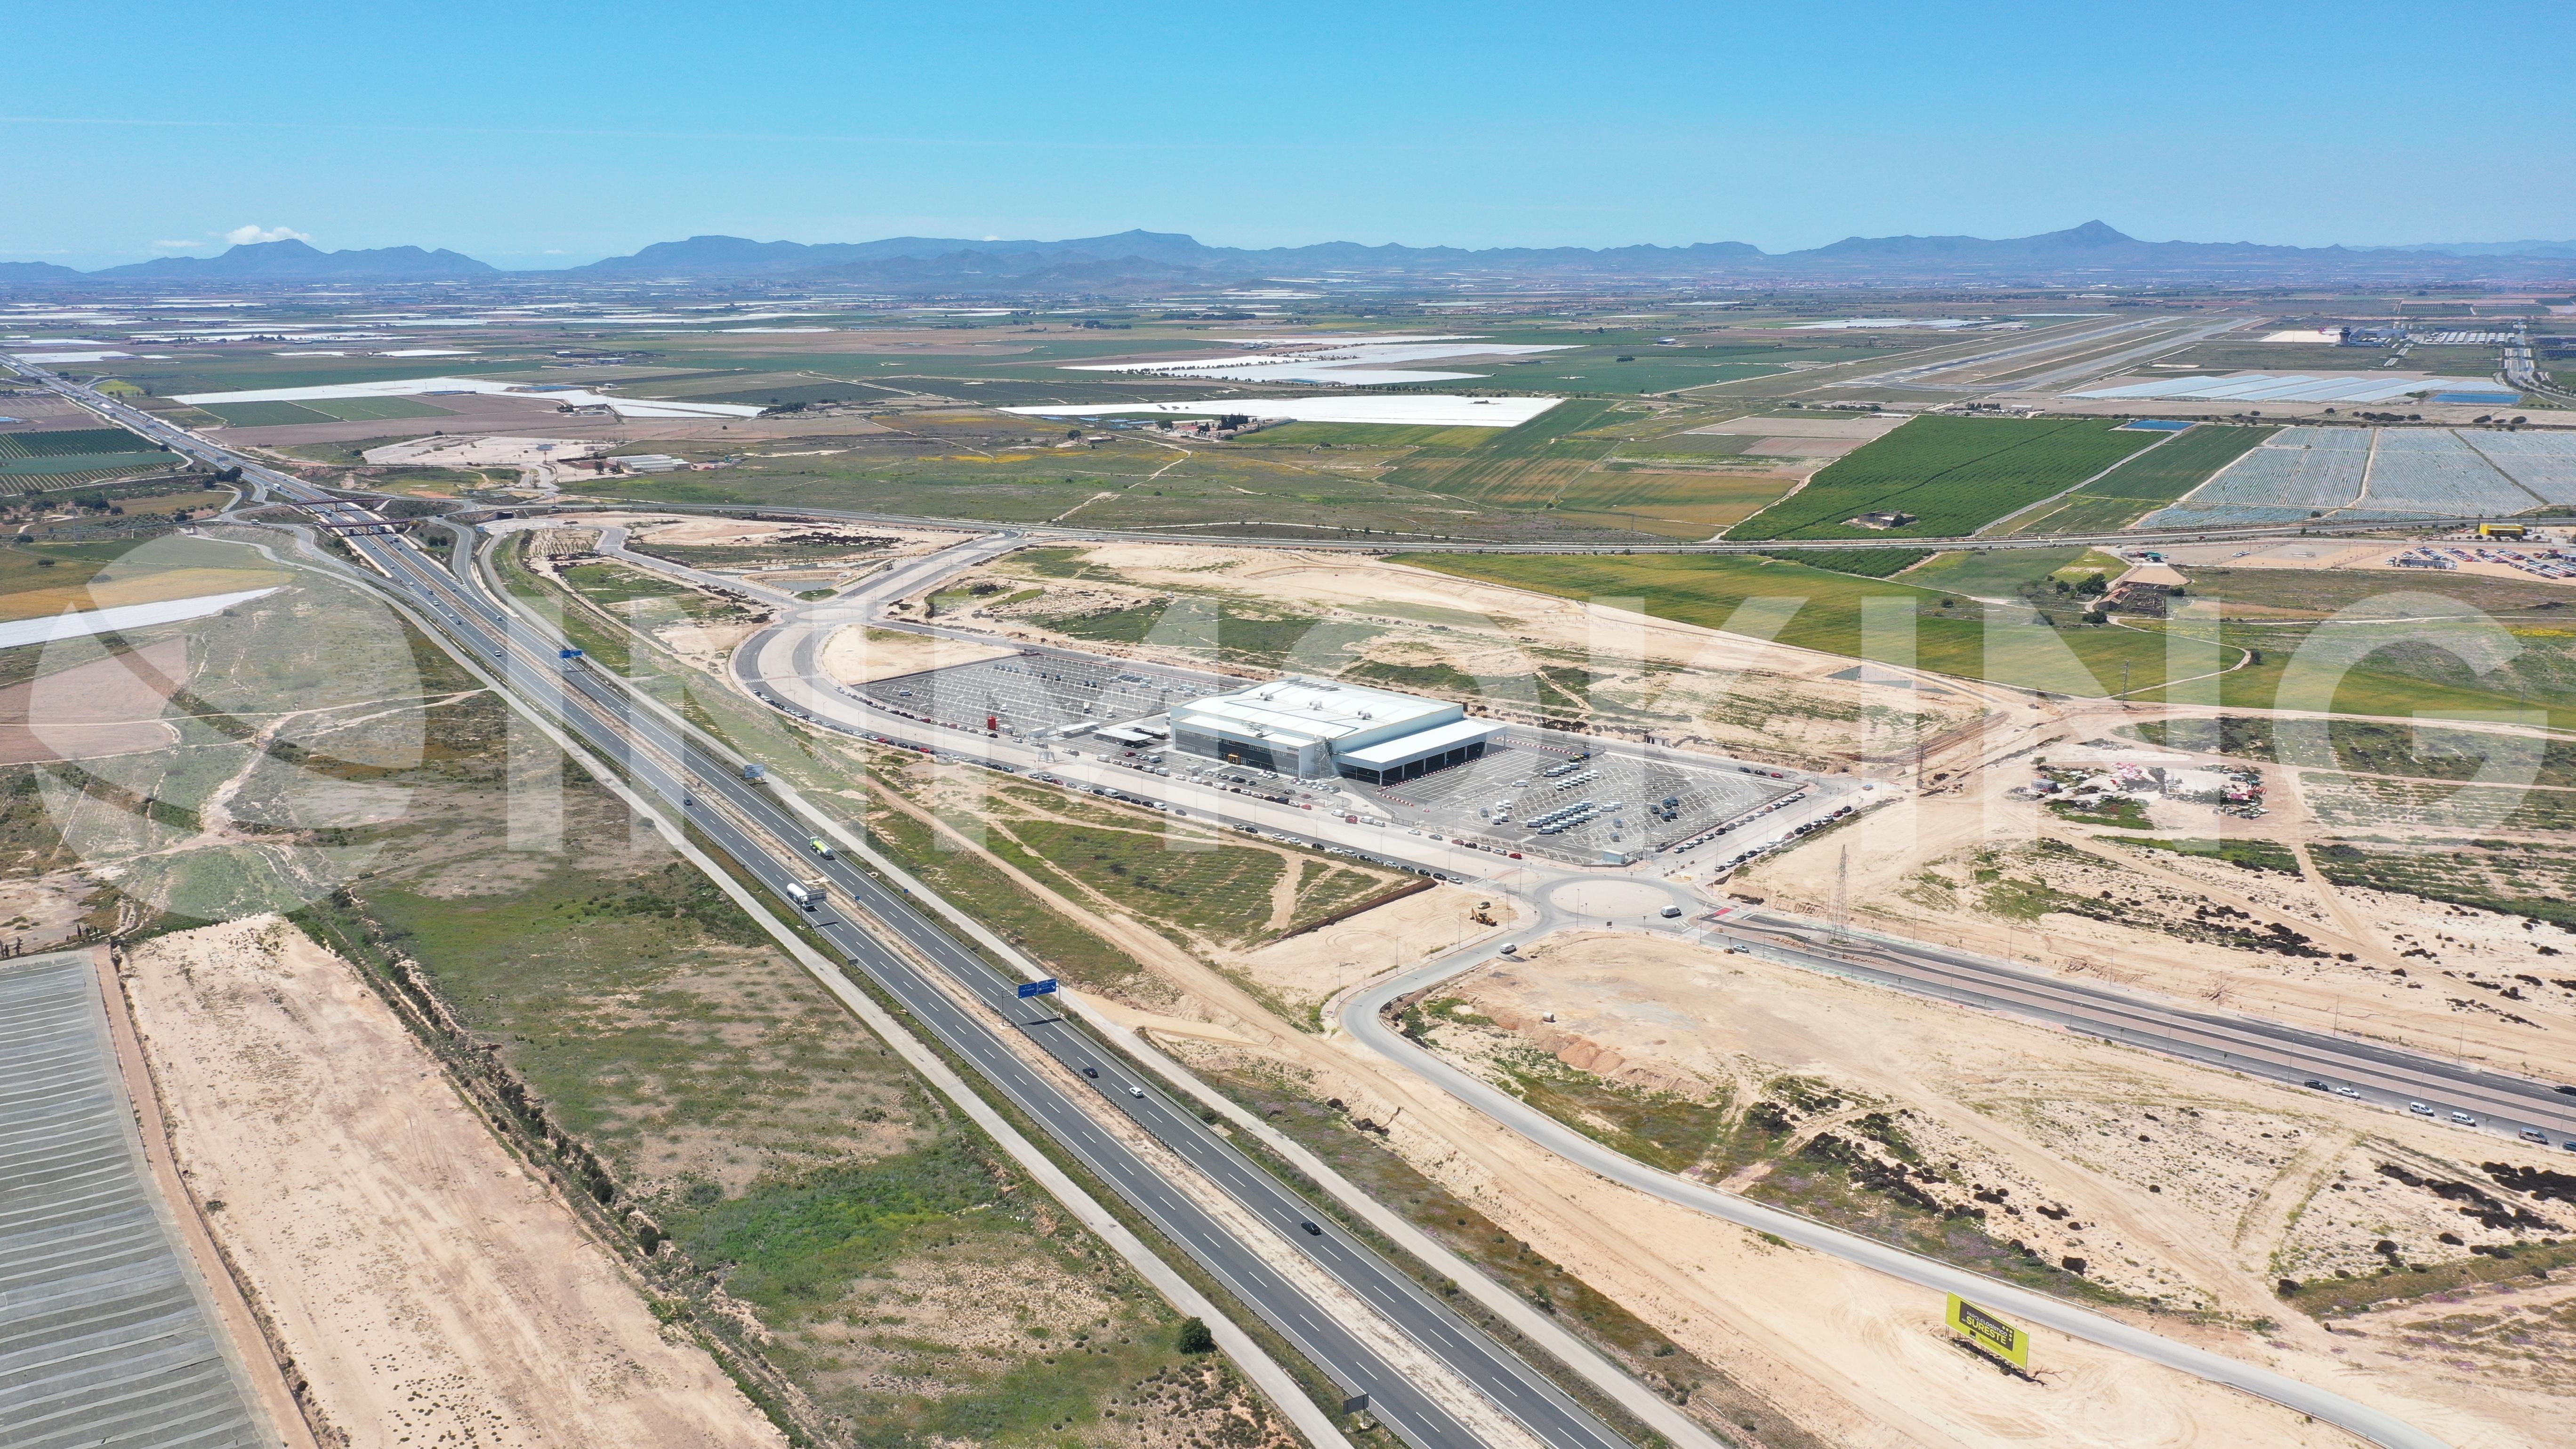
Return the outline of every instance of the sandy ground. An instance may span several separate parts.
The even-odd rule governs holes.
[[[636,1286],[559,1201],[502,1148],[442,1079],[429,1056],[347,966],[275,917],[259,917],[150,940],[130,957],[134,1009],[172,1119],[181,1169],[310,1387],[319,1420],[357,1445],[428,1444],[770,1446],[784,1442],[700,1348],[664,1337]]]
[[[808,537],[823,535],[846,537],[854,541],[896,539],[899,547],[872,556],[892,557],[932,551],[964,541],[970,535],[946,530],[737,519],[713,516],[648,519],[603,514],[593,516],[595,521],[629,525],[634,531],[629,541],[673,545],[736,545],[756,543],[783,536]]]
[[[1481,914],[1508,928],[1523,918],[1514,902],[1491,892],[1457,885],[1436,885],[1431,889],[1379,906],[1343,921],[1231,956],[1223,964],[1238,969],[1288,1002],[1320,1004],[1350,986],[1426,959],[1495,928],[1476,918]]]
[[[2472,1246],[2536,1240],[2557,1228],[2490,1229],[2435,1194],[2376,1171],[2386,1161],[2423,1176],[2489,1185],[2477,1163],[2514,1149],[2429,1121],[2216,1071],[1736,955],[1666,941],[1595,935],[1554,939],[1518,962],[1480,969],[1454,992],[1494,1022],[1496,1040],[1532,1044],[1581,1071],[1704,1099],[1722,1091],[1736,1113],[1788,1074],[1829,1083],[1849,1104],[1800,1125],[1818,1130],[1871,1109],[1897,1112],[1905,1135],[1957,1180],[1926,1186],[1944,1204],[1975,1205],[1970,1187],[2009,1188],[1986,1218],[1991,1235],[2028,1240],[2046,1258],[2085,1256],[2090,1279],[2143,1299],[2255,1317],[2277,1313],[2273,1280],[2377,1269],[2376,1241],[2388,1237],[2410,1264],[2465,1260]],[[2566,1210],[2496,1189],[2545,1218]]]
[[[1581,1067],[1652,1087],[1756,1085],[1787,1069],[1848,1093],[1827,1124],[1868,1109],[1894,1110],[1933,1162],[1957,1162],[1969,1185],[2000,1191],[1988,1230],[2083,1254],[2179,1307],[2201,1297],[2290,1319],[2264,1292],[2271,1238],[2292,1206],[2388,1182],[2356,1159],[2418,1161],[2448,1135],[2347,1106],[1698,947],[1629,936],[1560,937],[1533,961],[1471,979],[1462,995],[1526,1040]],[[2044,1393],[1976,1368],[1941,1342],[1938,1296],[1719,1224],[1564,1167],[1350,1053],[1355,1073],[1328,1073],[1318,1081],[1382,1122],[1404,1106],[1392,1144],[1554,1258],[1705,1357],[1771,1389],[1786,1411],[1837,1444],[2344,1444],[2343,1435],[2250,1399],[2048,1334],[2036,1350]],[[2157,1331],[2272,1366],[2386,1407],[2464,1447],[2538,1443],[2554,1431],[2565,1401],[2424,1365],[2351,1364],[2338,1336],[2301,1319],[2266,1337],[2158,1316]],[[2404,1209],[2428,1245],[2448,1206],[2422,1192],[2372,1202],[2374,1225]]]
[[[593,456],[607,451],[607,444],[560,438],[488,435],[468,436],[435,435],[367,450],[362,456],[373,465],[467,468],[481,466],[531,467]]]
[[[1054,639],[1033,616],[1132,606],[1177,590],[1216,590],[1388,629],[1366,647],[1367,657],[1402,666],[1442,662],[1477,678],[1489,705],[1502,714],[1531,714],[1537,702],[1531,678],[1541,664],[1587,666],[1609,677],[1600,693],[1647,718],[1659,740],[1828,766],[1853,761],[1869,744],[1866,733],[1902,716],[1932,734],[1972,718],[1987,690],[1949,680],[1922,691],[1837,676],[1851,669],[1851,660],[1580,601],[1545,596],[1363,558],[1195,545],[1115,544],[1091,548],[1087,560],[1116,571],[1123,583],[1047,580],[1044,598],[973,609],[942,622],[994,628],[1015,638]]]
[[[854,685],[937,668],[952,667],[1013,654],[1013,649],[887,630],[873,630],[854,623],[835,632],[826,642],[819,659],[825,672],[840,683]]]
[[[1606,1182],[1535,1149],[1339,1034],[1320,1037],[1288,1027],[1246,984],[1127,919],[1068,902],[1059,908],[1136,956],[1179,1000],[1161,1011],[1113,1003],[1113,1020],[1187,1014],[1188,1021],[1155,1028],[1158,1038],[1188,1059],[1284,1067],[1307,1076],[1314,1094],[1346,1097],[1355,1114],[1395,1124],[1390,1144],[1421,1169],[1471,1198],[1504,1227],[1705,1358],[1766,1393],[1774,1410],[1835,1443],[1865,1446],[1978,1446],[2053,1443],[2129,1446],[2347,1445],[2345,1436],[2198,1381],[2074,1343],[2053,1343],[2044,1351],[2045,1389],[2002,1378],[1949,1345],[1938,1297],[1804,1251],[1776,1248],[1754,1236]],[[1335,948],[1294,938],[1271,947],[1273,980],[1308,989],[1344,969]],[[1443,911],[1394,933],[1405,956],[1442,945]],[[2244,1334],[2208,1332],[2203,1342],[2243,1349]],[[1436,892],[1380,909],[1396,913]],[[1351,924],[1376,927],[1374,911]]]
[[[91,610],[257,589],[287,583],[288,576],[276,570],[193,567],[152,569],[112,567],[83,584],[27,589],[0,595],[0,620],[15,621],[55,616],[67,610]]]
[[[163,749],[178,743],[178,731],[159,717],[170,694],[185,685],[191,668],[186,639],[170,639],[136,650],[108,656],[0,690],[0,764],[85,759]]]
[[[2089,703],[2032,715],[1971,746],[1985,765],[1961,770],[1927,796],[1905,798],[1872,816],[1872,826],[1758,862],[1725,883],[1808,915],[1827,914],[1842,871],[1855,920],[1871,926],[2201,1004],[2556,1078],[2576,1072],[2576,993],[2530,987],[2512,1009],[2535,1025],[2512,1023],[2499,1012],[2451,1005],[2484,993],[2446,990],[2440,969],[2565,976],[2537,947],[2565,937],[2523,931],[2517,919],[2405,897],[2334,887],[2311,867],[2298,876],[2242,870],[2121,845],[2118,834],[2058,820],[2035,801],[2010,799],[2036,757],[2123,755],[2074,747],[2161,712]],[[2160,836],[2270,840],[2293,850],[2336,833],[2314,823],[2290,769],[2264,766],[2271,813],[2251,821],[2182,802],[2157,801],[2149,813]],[[2203,906],[2241,911],[2254,923],[2279,922],[2310,936],[2328,956],[2301,958],[2189,940],[2149,923],[2192,916]],[[1982,868],[2080,895],[2136,903],[2116,922],[2052,911],[2025,923],[1983,910]],[[2212,755],[2140,748],[2126,754],[2204,765],[2247,763]],[[2042,837],[2077,847],[2072,856],[2033,849]],[[2437,951],[2438,963],[2403,955],[2414,948]]]

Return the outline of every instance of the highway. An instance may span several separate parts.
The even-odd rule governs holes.
[[[1826,940],[1820,926],[1778,913],[1726,908],[1706,933],[1773,957],[2293,1081],[2311,1074],[2388,1099],[2459,1101],[2478,1111],[2576,1133],[2576,1121],[2542,1084],[2467,1069],[2412,1053],[2054,980],[1958,951],[1876,936]],[[833,882],[988,1009],[993,1020],[965,1010],[862,927],[836,914],[816,928],[1109,1182],[1347,1387],[1373,1394],[1379,1416],[1418,1446],[1468,1442],[1461,1427],[1328,1321],[1317,1323],[1313,1305],[1120,1145],[994,1034],[1016,1001],[1001,994],[1011,983],[869,877],[842,862],[822,863]],[[2348,1400],[2063,1304],[1656,1172],[1594,1144],[1394,1036],[1377,1015],[1387,1002],[1487,959],[1483,947],[1439,959],[1346,999],[1341,1024],[1394,1061],[1539,1144],[1618,1181],[1921,1284],[1966,1293],[2045,1325],[2288,1404],[2396,1449],[2436,1449],[2440,1441]],[[1063,1022],[1029,1020],[1029,1037],[1072,1070],[1095,1067],[1110,1104],[1185,1158],[1423,1343],[1551,1444],[1609,1445],[1618,1442],[1538,1375],[1447,1315],[1445,1308],[1327,1222],[1304,1234],[1305,1205]],[[693,788],[604,720],[635,726],[649,711],[622,710],[598,675],[528,662],[529,628],[398,540],[360,535],[350,543],[397,574],[479,653],[504,658],[515,687],[554,691],[567,719],[647,784],[666,793]],[[805,831],[761,791],[657,722],[652,745],[768,835],[793,843]],[[1398,846],[1423,862],[1488,871],[1541,906],[1540,934],[1572,922],[1554,887],[1600,874],[1509,865],[1409,839]],[[690,815],[775,891],[800,869],[703,806]],[[871,731],[960,752],[983,737],[885,717]],[[870,581],[871,589],[917,590],[962,561],[954,549]],[[249,463],[245,477],[292,498],[319,491]],[[241,461],[185,434],[163,435],[227,462]],[[987,537],[970,552],[1003,551],[1018,540]],[[1654,882],[1697,909],[1686,888]],[[750,647],[747,683],[764,678]],[[798,650],[797,674],[812,669],[811,652]],[[1317,822],[1270,810],[1311,831]],[[1139,776],[1137,790],[1165,783]]]
[[[1484,1441],[1342,1319],[1270,1264],[1282,1250],[1301,1254],[1551,1449],[1628,1449],[1628,1444],[1541,1373],[1459,1317],[1431,1293],[1268,1174],[1209,1126],[1072,1023],[1016,996],[1017,984],[848,859],[817,859],[797,846],[810,832],[763,788],[744,781],[739,762],[715,757],[654,709],[637,707],[620,680],[556,659],[558,643],[398,535],[358,532],[345,541],[384,573],[400,596],[474,657],[491,660],[510,688],[615,764],[635,786],[679,804],[686,817],[839,955],[863,973],[1351,1395],[1367,1395],[1369,1412],[1416,1449],[1468,1449]],[[1092,1116],[1100,1108],[1119,1113],[1226,1193],[1273,1235],[1247,1241]],[[221,466],[240,466],[256,492],[338,511],[346,507],[314,487],[162,423],[151,436]],[[831,883],[824,908],[797,913],[786,887],[821,878]],[[1064,1081],[1041,1071],[1003,1038],[1020,1034],[1064,1068]],[[945,988],[878,933],[883,930],[941,973]],[[836,904],[853,902],[875,925]]]
[[[1488,957],[1482,949],[1442,959],[1346,997],[1337,1016],[1341,1025],[1386,1058],[1548,1151],[1606,1177],[1653,1196],[1945,1294],[1956,1293],[2037,1326],[2097,1344],[2249,1393],[2346,1429],[2386,1449],[2450,1449],[2445,1441],[2374,1408],[2282,1374],[2188,1345],[2037,1292],[2033,1292],[1645,1166],[1606,1147],[1406,1040],[1386,1026],[1381,1013],[1394,1000],[1438,983]]]

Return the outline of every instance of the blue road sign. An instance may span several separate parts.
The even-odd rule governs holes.
[[[582,649],[576,648],[563,648],[559,650],[559,659],[572,659],[585,657]]]
[[[1017,987],[1017,997],[1024,999],[1042,995],[1057,994],[1059,987],[1058,981],[1052,977],[1040,981],[1024,983]]]

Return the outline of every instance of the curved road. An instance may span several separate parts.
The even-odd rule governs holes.
[[[1390,1003],[1490,959],[1491,950],[1479,946],[1354,992],[1340,1007],[1338,1023],[1385,1058],[1530,1141],[1611,1180],[1685,1207],[1944,1293],[1955,1293],[2041,1326],[2256,1395],[2347,1429],[2388,1449],[2448,1449],[2446,1442],[2391,1415],[2291,1377],[2181,1343],[2106,1316],[1644,1166],[1602,1145],[1434,1055],[1386,1027],[1381,1014]],[[1542,920],[1540,934],[1566,922],[1560,909],[1554,923]]]

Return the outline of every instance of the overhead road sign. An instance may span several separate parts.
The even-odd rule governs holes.
[[[1017,987],[1017,996],[1022,999],[1026,999],[1044,995],[1056,994],[1059,989],[1059,981],[1053,977],[1038,981],[1023,983]]]

